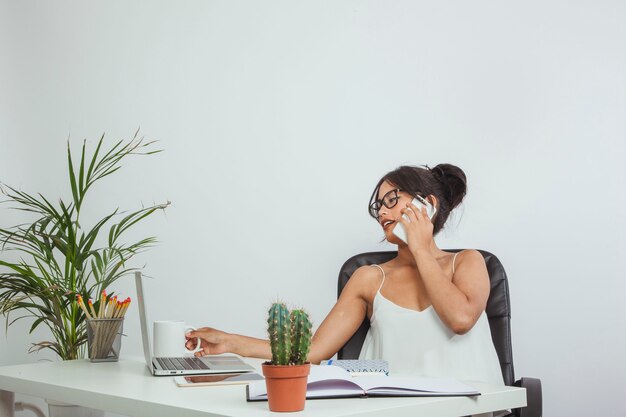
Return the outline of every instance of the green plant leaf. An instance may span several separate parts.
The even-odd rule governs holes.
[[[78,186],[76,182],[71,154],[70,144],[68,140],[67,146],[68,166],[70,181],[71,189],[74,201],[74,203],[78,208],[80,205],[80,201],[78,191]]]
[[[82,203],[83,189],[84,191],[85,169],[85,157],[86,143],[86,139],[83,143],[79,171],[78,192],[80,200]],[[77,204],[77,207],[80,207],[80,204]]]

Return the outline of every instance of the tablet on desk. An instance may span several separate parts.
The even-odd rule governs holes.
[[[228,374],[207,375],[197,376],[175,377],[174,380],[179,387],[204,386],[237,385],[238,384],[247,384],[254,381],[264,380],[263,376],[254,372],[246,372],[248,373]]]

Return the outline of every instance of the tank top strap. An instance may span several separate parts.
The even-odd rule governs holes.
[[[452,275],[454,275],[455,271],[455,265],[456,259],[458,255],[461,252],[456,252],[454,255],[453,259],[452,268]]]
[[[377,292],[379,292],[383,285],[386,277],[385,271],[384,270],[380,265],[376,264],[372,264],[371,266],[377,267],[382,273],[382,278],[383,278],[381,283],[379,287]]]

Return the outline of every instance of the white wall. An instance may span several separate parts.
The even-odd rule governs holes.
[[[626,4],[618,1],[437,2],[293,1],[64,1],[0,1],[0,180],[28,191],[40,191],[52,198],[68,194],[63,147],[68,135],[75,146],[85,137],[91,146],[104,130],[109,139],[129,138],[140,125],[144,136],[159,140],[164,154],[127,161],[122,171],[96,189],[88,208],[93,218],[118,206],[129,210],[142,204],[172,200],[172,207],[135,231],[135,238],[155,233],[162,243],[136,261],[157,279],[148,283],[152,319],[174,318],[262,337],[266,307],[277,298],[308,308],[318,325],[334,302],[337,271],[346,258],[361,251],[392,249],[379,241],[383,234],[365,211],[369,196],[379,176],[401,164],[452,162],[466,170],[470,194],[439,242],[441,247],[479,247],[498,254],[510,276],[516,375],[542,378],[546,415],[621,415],[626,413],[626,398],[624,271],[625,231],[623,188],[626,116]],[[12,326],[0,342],[1,364],[33,362],[50,355],[26,355],[27,346],[47,335],[27,335],[27,322]],[[136,313],[128,317],[124,354],[140,355]],[[117,285],[120,291],[134,296],[130,279]],[[15,215],[2,210],[2,225]]]

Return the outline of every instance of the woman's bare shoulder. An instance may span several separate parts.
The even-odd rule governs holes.
[[[373,291],[376,291],[382,280],[382,273],[379,268],[373,265],[366,265],[360,267],[353,273],[345,287],[346,290],[354,291],[361,294],[369,294]]]
[[[461,251],[460,251],[456,257],[455,263],[455,267],[457,270],[459,266],[464,263],[467,265],[485,265],[484,257],[478,250],[472,249],[466,249]]]
[[[483,256],[479,251],[472,249],[468,249],[460,252],[454,261],[454,271],[453,282],[457,283],[457,284],[463,281],[470,283],[480,281],[489,282],[489,277],[485,261]]]

